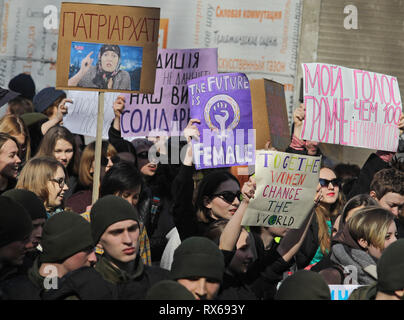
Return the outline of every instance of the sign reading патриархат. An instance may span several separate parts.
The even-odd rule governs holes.
[[[257,187],[254,198],[250,200],[247,210],[242,221],[242,225],[249,226],[263,226],[284,227],[294,229],[299,228],[304,220],[313,208],[315,195],[318,184],[321,157],[317,157],[273,151],[256,150],[255,172],[255,176]]]
[[[302,132],[302,139],[328,143],[396,152],[398,146],[399,134],[398,124],[402,111],[402,104],[397,79],[391,76],[372,72],[319,63],[302,64],[304,79],[304,101],[306,108],[306,114]]]

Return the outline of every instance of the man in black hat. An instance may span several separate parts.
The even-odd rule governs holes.
[[[93,265],[96,260],[91,232],[90,224],[78,214],[66,211],[55,215],[48,219],[44,226],[41,245],[42,251],[35,261],[31,269],[29,269],[28,274],[14,279],[4,284],[3,289],[8,299],[40,299],[44,291],[53,289],[57,290],[63,282],[64,277],[74,271],[83,267],[89,267]]]
[[[34,96],[35,96],[36,90],[35,84],[31,75],[23,73],[21,73],[16,76],[10,80],[8,85],[9,89],[19,93],[21,94],[21,96],[32,101]]]
[[[32,101],[35,94],[35,85],[31,76],[27,74],[22,73],[11,79],[8,85],[9,89],[10,90],[18,94],[15,98],[11,98],[8,102],[7,114],[14,114],[19,115],[30,112],[33,112],[33,103]]]
[[[162,280],[151,287],[148,291],[146,296],[146,300],[195,300],[195,299],[192,293],[179,283],[175,281],[171,280]]]
[[[7,197],[0,196],[0,278],[0,283],[4,281],[10,277],[10,275],[14,275],[16,267],[21,266],[29,243],[31,233],[33,228],[30,216],[24,208],[15,201]]]
[[[46,220],[46,211],[43,202],[36,195],[36,194],[28,190],[20,189],[12,189],[3,193],[2,195],[10,198],[21,204],[31,217],[32,224],[33,228],[30,239],[29,243],[27,245],[27,251],[24,260],[23,265],[19,269],[18,273],[23,274],[27,273],[28,269],[31,268],[34,261],[40,252],[37,248],[41,241],[43,228]]]
[[[139,218],[136,209],[125,200],[117,196],[109,195],[96,201],[90,211],[92,235],[95,243],[99,243],[103,247],[104,253],[101,258],[96,264],[95,268],[102,276],[106,280],[111,283],[121,285],[122,290],[121,295],[121,299],[142,299],[146,296],[147,291],[154,283],[168,278],[168,272],[158,267],[145,266],[142,261],[138,253],[139,249]]]
[[[209,239],[204,237],[190,237],[183,241],[175,251],[173,261],[170,272],[171,279],[175,280],[186,288],[191,292],[196,300],[210,300],[215,299],[219,291],[225,269],[224,258],[223,254],[215,243]]]
[[[331,300],[331,295],[329,287],[320,274],[312,271],[303,270],[299,270],[292,275],[286,278],[281,284],[275,296],[275,300]]]

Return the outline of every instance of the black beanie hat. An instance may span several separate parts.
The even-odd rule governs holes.
[[[8,197],[0,196],[0,247],[4,246],[15,241],[21,241],[28,236],[32,232],[33,228],[31,219],[29,215],[23,206],[22,206],[14,200]]]
[[[303,270],[299,270],[292,275],[285,279],[280,286],[275,296],[275,300],[331,300],[331,296],[329,287],[321,275],[315,272],[311,271]]]
[[[12,90],[19,93],[25,98],[32,100],[35,95],[36,90],[34,81],[33,80],[31,76],[27,74],[22,73],[18,75],[11,79],[8,85],[10,90]]]
[[[221,282],[225,271],[224,258],[222,253],[214,242],[207,238],[203,237],[190,237],[183,241],[175,251],[171,268],[170,276],[172,280],[194,277],[203,277],[215,279]]]
[[[171,280],[162,280],[151,287],[148,291],[146,295],[146,300],[196,300],[192,293],[179,283],[175,281]]]
[[[65,211],[56,214],[49,218],[46,222],[43,229],[41,244],[43,250],[40,259],[41,263],[61,262],[79,252],[93,246],[93,241],[91,235],[91,230],[90,223],[78,214],[70,211]]]
[[[127,220],[134,220],[139,222],[138,211],[127,201],[122,198],[112,195],[108,195],[99,199],[98,199],[92,207],[90,213],[91,226],[93,239],[95,244],[97,244],[102,235],[109,226],[117,222]]]
[[[377,272],[378,278],[377,285],[378,291],[390,294],[397,290],[401,290],[404,289],[404,239],[399,239],[393,243],[388,246],[383,252],[377,264]]]
[[[36,194],[31,191],[23,189],[12,189],[1,194],[10,198],[14,200],[23,206],[31,217],[31,221],[32,220],[43,218],[46,219],[47,215],[46,214],[46,210],[43,203],[36,195]]]

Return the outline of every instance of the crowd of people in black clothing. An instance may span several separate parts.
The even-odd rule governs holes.
[[[199,119],[190,119],[181,139],[164,139],[165,148],[148,138],[122,139],[120,132],[120,118],[125,106],[125,98],[119,95],[112,107],[115,115],[108,132],[108,141],[102,141],[99,199],[92,204],[95,163],[95,142],[86,143],[83,136],[71,133],[63,124],[63,117],[68,111],[66,92],[50,87],[37,91],[30,75],[21,74],[10,80],[9,89],[1,89],[0,104],[7,110],[0,123],[0,300],[62,300],[69,299],[92,300],[246,300],[331,299],[329,284],[359,284],[349,299],[402,299],[404,295],[404,233],[404,163],[399,155],[401,144],[397,153],[380,151],[371,154],[362,167],[349,164],[336,164],[324,156],[312,210],[298,230],[271,226],[243,226],[241,222],[257,187],[253,167],[248,178],[233,175],[230,168],[196,170],[193,164],[191,140],[199,135]],[[305,114],[304,105],[300,105],[293,113],[293,131],[290,145],[285,152],[321,156],[320,146],[317,142],[300,140],[300,135]],[[166,153],[168,164],[159,163],[159,153]],[[182,153],[180,164],[169,161]],[[404,113],[400,118],[399,129],[404,130]],[[173,140],[184,141],[174,147]]]

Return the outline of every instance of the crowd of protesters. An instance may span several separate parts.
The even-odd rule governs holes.
[[[71,133],[63,124],[63,117],[68,111],[66,92],[50,87],[37,91],[30,75],[21,74],[10,80],[9,90],[3,88],[0,103],[7,113],[0,119],[0,300],[58,300],[63,299],[104,300],[275,300],[304,299],[331,300],[329,285],[348,284],[360,285],[349,297],[360,300],[383,299],[395,300],[404,298],[404,237],[404,161],[399,155],[401,144],[397,153],[380,151],[371,154],[361,168],[355,165],[335,163],[323,155],[316,196],[312,199],[312,209],[299,229],[242,226],[241,222],[257,187],[254,173],[243,183],[226,168],[195,170],[191,143],[199,134],[199,119],[191,119],[183,133],[184,143],[176,149],[170,147],[173,137],[165,141],[166,149],[147,138],[137,138],[130,142],[122,138],[120,132],[120,118],[125,106],[125,97],[119,96],[112,107],[115,115],[108,132],[108,141],[102,141],[99,199],[92,204],[95,164],[95,142],[86,144],[83,136]],[[309,155],[322,155],[320,144],[299,139],[306,111],[303,104],[294,110],[291,143],[285,152]],[[172,152],[185,150],[181,163],[171,163]],[[159,163],[159,155],[169,150],[167,164]],[[404,130],[404,114],[400,118],[399,129]]]

